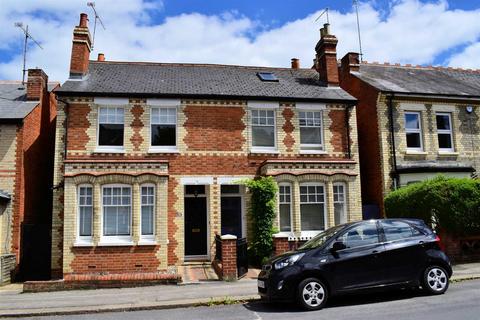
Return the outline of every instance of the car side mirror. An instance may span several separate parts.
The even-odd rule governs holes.
[[[336,252],[340,250],[346,249],[346,245],[343,242],[339,241],[335,241],[333,244],[332,248],[331,249],[332,252]]]

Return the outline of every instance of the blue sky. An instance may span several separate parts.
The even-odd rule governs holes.
[[[212,1],[190,0],[96,0],[96,6],[106,25],[108,30],[97,29],[96,43],[91,58],[95,59],[97,53],[103,52],[108,60],[217,63],[274,66],[287,67],[291,57],[300,57],[302,67],[310,67],[314,54],[314,47],[319,37],[318,30],[325,19],[315,23],[315,19],[324,8],[329,7],[332,32],[339,38],[338,57],[342,57],[347,51],[358,51],[355,17],[351,0],[218,0]],[[360,17],[365,60],[371,61],[480,68],[480,1],[452,0],[360,0]],[[21,32],[13,26],[14,22],[21,21],[29,25],[32,33],[42,44],[43,50],[30,44],[27,67],[41,67],[55,80],[65,81],[68,73],[73,28],[78,22],[79,12],[86,12],[91,15],[91,10],[83,0],[60,1],[56,0],[1,0],[0,19],[0,79],[19,79],[21,75]],[[90,28],[94,19],[90,16]]]

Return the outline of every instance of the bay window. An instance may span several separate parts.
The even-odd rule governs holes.
[[[311,183],[300,185],[300,204],[301,226],[301,231],[320,231],[325,229],[326,225],[326,215],[325,192],[325,188],[323,184]]]
[[[123,185],[107,185],[102,187],[102,199],[103,221],[103,237],[118,240],[122,239],[125,240],[130,240],[131,232],[132,199],[131,186]]]
[[[292,207],[291,198],[292,200],[291,193],[291,186],[287,184],[279,184],[279,222],[280,232],[290,232],[294,230],[292,230],[291,215]]]

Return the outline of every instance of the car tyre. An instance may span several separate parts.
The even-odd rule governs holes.
[[[327,288],[322,281],[316,278],[307,278],[300,282],[298,286],[297,294],[297,298],[299,303],[301,307],[307,310],[318,310],[324,307],[327,301],[328,297],[328,292]]]
[[[423,275],[422,284],[423,289],[428,293],[432,295],[437,295],[445,293],[448,288],[449,284],[449,278],[447,273],[445,269],[436,265],[427,267]]]

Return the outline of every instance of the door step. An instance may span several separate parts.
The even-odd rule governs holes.
[[[190,261],[189,263],[178,267],[178,272],[182,280],[182,284],[197,284],[201,282],[210,281],[218,281],[219,279],[214,270],[211,266],[210,262],[195,262],[193,265]]]

